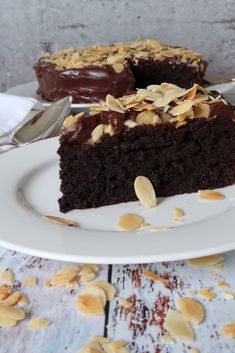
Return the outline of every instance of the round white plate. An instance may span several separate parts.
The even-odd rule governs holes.
[[[7,90],[6,93],[14,95],[19,96],[34,98],[35,98],[41,103],[45,106],[47,106],[51,105],[51,102],[45,100],[36,93],[38,86],[38,85],[37,81],[34,81],[26,83],[19,85],[18,85]],[[83,111],[86,113],[89,113],[89,108],[87,104],[82,104],[72,103],[71,108],[72,112],[76,112]]]
[[[169,261],[204,256],[230,250],[235,249],[235,239],[234,235],[235,223],[235,185],[221,189],[222,193],[226,196],[225,200],[214,203],[202,203],[198,201],[196,194],[187,194],[161,199],[157,207],[153,209],[146,209],[137,202],[124,203],[116,205],[84,210],[75,210],[66,214],[60,214],[57,201],[59,194],[58,159],[56,153],[58,142],[56,138],[38,142],[9,152],[0,156],[0,210],[0,245],[18,251],[34,255],[53,259],[78,262],[111,263],[143,263],[159,261]],[[174,229],[158,233],[148,231],[147,229],[129,232],[117,231],[116,226],[120,215],[131,212],[142,215],[147,223],[154,227],[167,226]],[[71,227],[56,224],[43,220],[39,215],[51,215],[58,216],[79,222],[79,227]],[[184,222],[177,224],[172,223],[172,212],[175,207],[182,207],[185,212]],[[34,210],[27,209],[24,204],[24,199]]]

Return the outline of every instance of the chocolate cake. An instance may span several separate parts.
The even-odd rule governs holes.
[[[208,92],[195,83],[188,91],[172,84],[151,85],[145,89],[140,89],[134,94],[117,99],[108,94],[104,103],[93,106],[90,115],[85,117],[83,113],[67,118],[64,123],[64,128],[60,137],[60,146],[58,152],[60,159],[60,172],[62,196],[59,201],[60,209],[63,213],[73,209],[82,209],[137,200],[134,189],[134,181],[137,176],[145,176],[152,182],[157,196],[167,196],[185,193],[190,193],[205,189],[212,189],[226,186],[235,182],[235,118],[232,106],[228,103],[216,92]]]
[[[39,83],[38,94],[47,100],[52,101],[57,100],[68,95],[72,95],[74,103],[88,103],[104,101],[107,94],[111,94],[115,97],[120,97],[135,89],[136,87],[140,88],[152,84],[159,84],[163,82],[173,83],[186,88],[190,87],[195,83],[201,83],[203,79],[207,64],[201,55],[193,51],[179,47],[174,47],[150,39],[146,40],[139,40],[129,43],[116,43],[110,46],[100,45],[96,45],[89,48],[83,48],[76,50],[72,48],[51,54],[45,53],[34,67],[37,77]]]

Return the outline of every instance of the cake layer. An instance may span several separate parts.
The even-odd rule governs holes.
[[[134,181],[137,176],[145,176],[152,182],[157,196],[167,196],[195,192],[201,189],[210,189],[222,187],[234,183],[235,179],[235,127],[233,109],[217,92],[207,92],[199,86],[195,85],[190,89],[186,90],[166,83],[159,86],[152,86],[145,90],[139,90],[136,95],[131,95],[118,99],[108,96],[105,103],[95,106],[90,116],[84,117],[82,113],[67,119],[60,140],[60,147],[58,151],[60,158],[60,172],[62,196],[59,201],[61,211],[66,212],[73,209],[79,209],[109,205],[121,202],[133,201],[137,199],[134,190]]]
[[[110,46],[98,45],[88,48],[82,48],[78,50],[69,49],[51,54],[46,54],[42,56],[34,67],[38,79],[39,85],[37,93],[47,100],[53,101],[58,99],[67,95],[72,95],[74,103],[88,103],[103,101],[108,93],[116,97],[120,97],[137,87],[145,87],[149,84],[167,82],[171,82],[183,87],[189,87],[196,82],[202,82],[207,64],[201,55],[193,51],[183,48],[166,45],[154,40],[143,40],[130,43],[116,43]]]

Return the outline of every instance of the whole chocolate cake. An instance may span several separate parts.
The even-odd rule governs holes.
[[[136,87],[140,88],[152,84],[159,84],[163,82],[173,83],[186,88],[191,87],[194,83],[198,83],[202,82],[207,64],[201,55],[185,48],[175,47],[160,43],[157,40],[139,40],[129,43],[116,43],[110,46],[100,45],[96,45],[89,48],[83,48],[76,50],[72,48],[51,54],[45,53],[34,67],[37,77],[39,83],[38,94],[47,100],[52,101],[57,100],[68,95],[72,95],[74,103],[86,103],[99,102],[105,100],[106,95],[110,94],[116,97],[120,97],[135,89]]]
[[[179,194],[196,192],[200,189],[212,189],[226,186],[235,182],[235,118],[232,106],[225,101],[217,92],[206,92],[203,88],[196,84],[189,89],[184,89],[172,84],[151,85],[145,89],[140,89],[134,94],[117,99],[108,94],[105,103],[94,105],[89,117],[80,112],[77,116],[71,116],[65,120],[58,153],[60,157],[60,172],[62,196],[59,201],[61,211],[66,212],[73,209],[81,209],[137,200],[134,189],[134,181],[137,176],[145,176],[152,182],[157,196],[167,196]]]

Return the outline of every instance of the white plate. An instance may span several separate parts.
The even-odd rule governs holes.
[[[225,200],[215,203],[199,203],[196,194],[186,194],[163,199],[155,209],[145,209],[137,202],[123,203],[117,205],[85,210],[75,210],[64,215],[59,213],[57,201],[59,194],[58,162],[56,151],[58,147],[58,140],[56,138],[43,141],[14,150],[0,156],[0,210],[0,245],[18,251],[38,256],[60,260],[80,262],[109,263],[143,263],[159,261],[169,261],[208,255],[235,249],[235,239],[234,235],[235,223],[235,185],[221,189],[226,196]],[[117,231],[116,226],[119,216],[129,212],[136,213],[143,216],[146,222],[154,226],[171,226],[176,228],[169,231],[154,233],[146,230],[127,232]],[[80,228],[58,225],[41,219],[40,215],[57,215],[79,222]],[[172,211],[174,207],[182,207],[185,211],[185,221],[181,224],[175,225],[172,221]],[[33,207],[34,211],[27,209],[23,204],[22,193],[29,204]]]
[[[6,93],[18,96],[29,97],[35,98],[45,106],[47,106],[51,105],[51,102],[45,100],[36,93],[38,86],[38,85],[37,81],[34,81],[26,83],[19,85],[18,85],[7,90]],[[71,108],[72,112],[76,112],[83,111],[87,114],[89,112],[89,108],[87,104],[82,104],[72,103]]]

